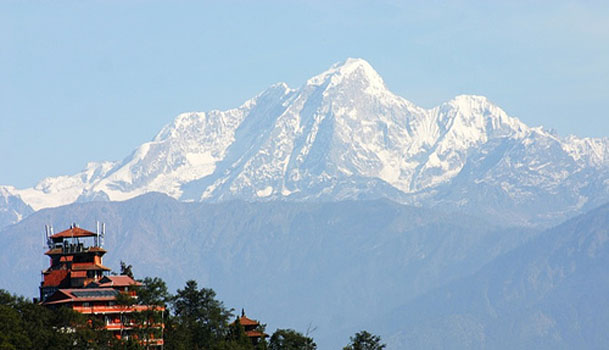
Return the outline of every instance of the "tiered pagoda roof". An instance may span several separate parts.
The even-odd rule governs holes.
[[[239,322],[243,327],[246,335],[255,343],[259,340],[258,339],[267,337],[269,336],[260,330],[260,324],[258,321],[248,318],[245,314],[244,310],[242,310],[241,316],[237,318],[235,322]]]

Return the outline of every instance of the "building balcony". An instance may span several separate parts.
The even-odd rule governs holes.
[[[96,305],[94,306],[72,306],[73,310],[85,314],[116,314],[137,312],[148,311],[146,310],[164,311],[164,308],[160,307],[152,307],[141,305],[123,306],[125,305]]]

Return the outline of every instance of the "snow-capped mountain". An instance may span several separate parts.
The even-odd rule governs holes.
[[[363,59],[348,59],[294,89],[280,82],[235,109],[181,114],[157,134],[152,141],[142,145],[120,163],[91,163],[80,174],[45,179],[33,188],[20,190],[4,186],[4,192],[20,198],[35,210],[81,201],[97,199],[124,200],[152,191],[162,192],[180,200],[217,201],[232,199],[259,200],[281,199],[296,200],[331,200],[386,197],[400,202],[428,206],[456,207],[484,214],[500,214],[508,221],[515,220],[520,223],[555,222],[609,200],[609,140],[558,136],[541,128],[530,128],[483,97],[463,95],[432,109],[421,108],[388,90],[379,74]]]
[[[0,186],[0,228],[20,221],[26,216],[34,212],[31,207],[21,200],[19,196],[13,194],[16,190],[15,188],[6,186]]]

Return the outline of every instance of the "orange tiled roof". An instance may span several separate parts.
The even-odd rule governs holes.
[[[259,331],[252,330],[250,331],[245,331],[246,336],[247,336],[251,338],[267,337],[268,335],[264,333]]]
[[[44,304],[47,305],[87,301],[87,302],[96,301],[108,301],[115,300],[118,293],[116,290],[109,288],[89,288],[87,289],[79,288],[77,289],[60,289],[48,298]]]
[[[139,286],[143,283],[136,281],[130,277],[126,275],[120,275],[118,276],[104,276],[99,282],[99,287],[124,287],[134,285]]]
[[[259,325],[259,322],[256,321],[248,318],[244,315],[237,319],[241,325],[245,326],[249,326],[253,325],[255,326]]]
[[[68,270],[53,270],[51,271],[45,271],[43,286],[57,286],[66,278],[68,274]]]
[[[73,227],[71,228],[66,230],[59,233],[55,234],[50,237],[52,239],[62,238],[79,237],[91,237],[96,236],[96,233],[83,229],[79,227]]]

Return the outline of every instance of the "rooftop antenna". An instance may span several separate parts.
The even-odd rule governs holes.
[[[45,225],[45,242],[48,248],[51,249],[53,248],[53,243],[51,238],[49,237],[52,236],[52,228],[50,225],[46,224]]]
[[[105,223],[101,223],[101,231],[100,240],[99,244],[100,248],[103,247],[105,235]]]
[[[98,247],[99,247],[99,236],[100,226],[100,222],[96,220],[96,229],[95,234],[96,232],[95,241],[95,246]]]

